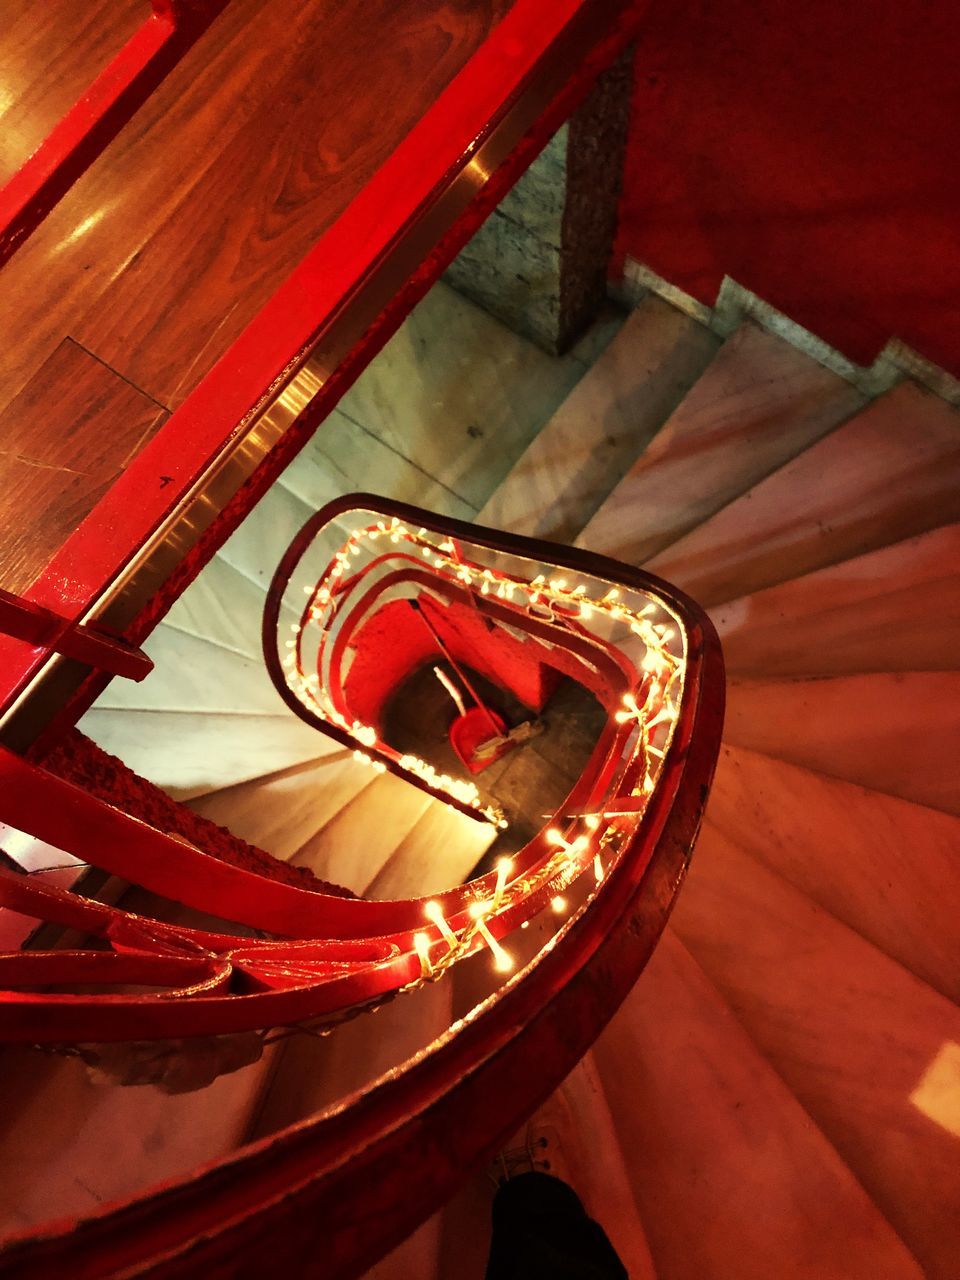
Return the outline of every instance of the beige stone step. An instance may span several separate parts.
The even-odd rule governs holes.
[[[640,565],[861,408],[865,398],[849,384],[783,340],[746,322],[728,341],[643,454],[602,505],[577,540],[579,545]]]
[[[393,450],[468,503],[475,512],[486,502],[534,435],[546,423],[585,372],[590,357],[579,344],[561,358],[550,356],[439,281],[428,293],[340,402],[339,409]]]
[[[265,596],[276,568],[286,549],[308,518],[316,512],[317,506],[304,500],[284,485],[282,476],[263,496],[217,553],[219,557],[244,576]],[[304,562],[316,571],[316,576],[334,553],[350,534],[350,522],[336,522],[320,533]],[[301,604],[294,591],[294,609]]]
[[[777,680],[737,678],[728,682],[724,736],[726,741],[871,788],[952,813],[960,814],[960,771],[957,766],[960,713],[960,672],[879,673],[812,679]]]
[[[957,817],[724,743],[709,798],[708,819],[739,846],[948,998],[960,1003],[960,821]]]
[[[261,623],[265,599],[265,590],[217,555],[210,561],[182,595],[175,601],[161,625],[170,626],[229,649],[235,650],[262,664]],[[286,623],[295,623],[298,619],[290,608],[283,611]]]
[[[148,638],[143,647],[156,665],[142,682],[114,679],[97,700],[96,707],[124,709],[132,714],[145,710],[191,712],[279,714],[285,712],[285,707],[270,679],[261,657],[247,657],[207,640],[161,624]]]
[[[438,800],[431,800],[423,815],[402,840],[374,878],[366,887],[364,897],[384,900],[404,896],[428,896],[463,883],[499,833],[490,823],[476,821]]]
[[[561,542],[571,543],[706,367],[722,341],[708,329],[654,295],[649,295],[633,310],[612,342],[535,438],[475,519],[483,525]]]
[[[401,1244],[364,1273],[363,1280],[409,1280],[413,1277],[423,1277],[427,1280],[440,1280],[439,1263],[442,1227],[440,1214],[435,1214],[425,1222]]]
[[[92,1081],[81,1059],[60,1057],[24,1047],[7,1047],[0,1054],[0,1087],[6,1100],[16,1099],[15,1105],[5,1105],[0,1137],[0,1165],[8,1174],[0,1179],[0,1229],[5,1234],[47,1220],[91,1214],[106,1202],[131,1196],[162,1181],[186,1174],[198,1165],[228,1154],[241,1141],[255,1109],[272,1050],[260,1061],[218,1079],[201,1091],[172,1096],[149,1086],[124,1087]]]
[[[432,801],[424,791],[389,773],[374,774],[372,782],[344,805],[326,825],[312,835],[289,860],[292,864],[307,866],[320,878],[348,888],[362,895],[406,837],[425,814]]]
[[[949,525],[714,607],[711,613],[721,639],[728,673],[755,675],[831,675],[871,671],[948,670],[957,667],[960,650],[960,525]]]
[[[229,828],[234,834],[281,859],[289,859],[348,803],[373,781],[375,776],[370,768],[354,760],[351,751],[333,752],[317,761],[308,761],[210,794],[192,802],[190,807],[219,825]]]
[[[674,928],[727,999],[754,1041],[828,1138],[931,1278],[953,1280],[960,1251],[960,1180],[956,1176],[960,1151],[960,1010],[707,824],[701,836],[691,870],[672,918]],[[889,1274],[881,1264],[875,1274]]]
[[[877,1276],[917,1279],[920,1269],[835,1151],[750,1040],[731,1011],[669,928],[639,981],[593,1050],[660,1280],[870,1280]]]
[[[105,750],[118,756],[131,768],[182,801],[200,796],[340,749],[339,745],[284,710],[276,714],[226,714],[165,711],[129,711],[94,707],[84,716],[79,727]]]
[[[648,561],[647,567],[692,594],[702,604],[715,605],[960,520],[960,412],[913,383],[902,383],[869,405],[864,411],[744,493],[687,535]]]
[[[628,1171],[619,1145],[620,1137],[606,1099],[592,1053],[588,1053],[551,1097],[503,1147],[506,1152],[521,1152],[528,1144],[542,1171],[561,1177],[577,1192],[588,1214],[602,1225],[632,1280],[656,1280],[652,1260],[631,1187]],[[447,1204],[441,1214],[442,1234],[438,1280],[482,1280],[490,1247],[492,1206],[496,1187],[490,1171],[479,1171]],[[525,1161],[516,1165],[515,1172],[526,1172],[531,1166]],[[490,1168],[496,1172],[502,1168],[495,1160]]]

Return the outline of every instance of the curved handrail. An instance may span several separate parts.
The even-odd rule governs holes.
[[[562,1080],[601,1030],[640,973],[660,934],[690,858],[719,748],[723,706],[723,665],[716,634],[702,610],[666,583],[605,558],[434,517],[411,507],[357,494],[326,507],[317,527],[358,506],[378,505],[399,521],[500,553],[546,559],[592,578],[655,594],[682,624],[685,644],[684,695],[657,781],[642,810],[612,825],[623,837],[601,880],[585,889],[578,909],[560,925],[555,937],[474,1012],[413,1059],[341,1105],[246,1148],[196,1173],[73,1224],[52,1224],[8,1244],[0,1253],[0,1276],[39,1277],[66,1265],[77,1279],[126,1275],[258,1275],[266,1258],[301,1275],[350,1276],[360,1273],[440,1205],[470,1168],[497,1149],[517,1126]],[[376,917],[379,928],[364,935],[369,965],[372,935],[387,943],[386,922],[408,926],[391,937],[412,974],[411,931],[422,904],[366,903],[306,894],[317,899],[317,910]],[[469,913],[452,911],[460,890],[442,898],[452,923],[465,926]],[[521,920],[508,902],[500,927],[503,934]],[[145,923],[133,921],[128,941],[137,950]],[[111,810],[99,829],[108,836],[122,816]],[[111,909],[93,903],[80,909],[99,912],[108,932]],[[279,609],[275,592],[268,607],[274,630]],[[488,876],[478,890],[481,896],[497,892]],[[267,943],[274,953],[303,944]],[[533,868],[545,852],[540,846],[531,855]],[[540,902],[556,881],[540,886]],[[210,982],[219,980],[216,970],[203,970]],[[152,921],[149,929],[170,936]]]

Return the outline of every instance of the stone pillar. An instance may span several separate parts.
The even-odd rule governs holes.
[[[444,277],[450,285],[553,355],[566,350],[595,317],[606,295],[606,274],[617,223],[617,204],[621,186],[632,76],[632,48],[599,78],[588,98],[569,121],[559,129],[535,161],[450,266]]]

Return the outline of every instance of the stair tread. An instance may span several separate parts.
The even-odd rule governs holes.
[[[217,791],[191,802],[190,807],[213,822],[226,827],[234,834],[281,859],[289,859],[347,803],[373,782],[374,774],[370,768],[355,761],[349,752],[344,759],[336,752],[329,756]]]
[[[5,1048],[0,1058],[0,1080],[5,1098],[16,1098],[16,1106],[5,1108],[2,1139],[2,1165],[17,1175],[0,1179],[0,1230],[13,1232],[37,1223],[95,1213],[103,1204],[132,1196],[161,1181],[188,1174],[200,1164],[229,1154],[241,1140],[272,1057],[269,1049],[260,1061],[223,1076],[196,1092],[171,1095],[152,1087],[126,1087],[93,1082],[83,1061],[15,1046]]]
[[[121,758],[129,767],[179,800],[187,800],[340,749],[339,745],[285,711],[276,715],[146,711],[139,712],[93,707],[83,718],[79,727],[103,749]]]
[[[533,441],[477,516],[477,523],[526,535],[571,543],[706,366],[722,341],[707,328],[651,294],[632,311],[615,338]]]
[[[463,883],[498,834],[497,827],[476,821],[438,800],[432,800],[416,824],[404,837],[365,890],[365,897],[384,900],[405,896],[428,896]]]
[[[951,1000],[960,1002],[960,883],[957,876],[960,824],[957,817],[725,743],[720,755],[707,809],[708,820],[751,855]]]
[[[315,506],[302,499],[285,486],[282,477],[263,496],[217,553],[219,557],[244,576],[265,596],[274,572],[286,550],[308,518],[315,513]],[[328,531],[319,533],[308,555],[309,564],[319,570],[349,535],[349,526],[334,522]]]
[[[147,639],[143,647],[156,666],[143,681],[113,680],[94,704],[98,708],[122,710],[134,716],[141,711],[169,711],[282,714],[285,708],[266,671],[262,658],[251,658],[225,649],[216,643],[161,624]]]
[[[620,1257],[631,1280],[656,1280],[652,1257],[633,1194],[628,1164],[620,1145],[620,1136],[605,1093],[594,1053],[588,1052],[549,1099],[531,1118],[532,1129],[548,1137],[547,1158],[551,1155],[550,1143],[557,1137],[560,1159],[552,1162],[550,1171],[570,1180],[590,1216],[600,1223]]]
[[[362,895],[432,802],[431,797],[417,787],[390,773],[373,774],[372,782],[349,801],[288,860],[294,865],[308,866],[318,878],[346,887]]]
[[[400,328],[340,401],[341,410],[477,510],[487,501],[525,447],[584,374],[585,366],[577,347],[561,357],[551,356],[440,281],[425,295]]]
[[[957,710],[960,705],[960,671],[872,673],[809,679],[737,678],[728,681],[724,734],[725,741],[896,796],[960,815],[960,776],[957,769]]]
[[[252,1142],[305,1119],[363,1089],[385,1073],[421,1051],[450,1026],[451,984],[444,980],[407,991],[372,1012],[366,1012],[339,1025],[330,1036],[295,1035],[280,1043],[282,1051],[263,1095],[261,1106],[243,1138]],[[378,1211],[371,1199],[370,1213]]]
[[[649,568],[690,593],[704,605],[715,605],[927,531],[938,526],[960,520],[960,414],[945,402],[907,381],[892,389],[850,420],[779,469],[648,562]]]
[[[920,1276],[919,1268],[827,1140],[751,1042],[736,1018],[669,927],[641,978],[593,1050],[647,1233],[658,1280],[767,1280],[772,1276],[810,1280]]]
[[[845,603],[831,604],[831,583],[815,581],[830,571],[824,570],[785,583],[768,589],[713,608],[712,617],[722,643],[727,675],[758,676],[843,676],[880,671],[953,671],[960,653],[960,574],[919,582],[900,589],[893,583],[887,594],[859,597],[853,589]]]
[[[324,421],[322,426],[284,472],[281,481],[287,490],[315,509],[345,494],[360,492],[380,494],[397,501],[412,503],[434,512],[469,521],[474,518],[475,508],[428,473],[335,407]]]
[[[640,565],[857,411],[865,403],[861,392],[782,339],[746,321],[728,340],[634,466],[617,485],[578,537],[577,545]]]
[[[711,613],[721,639],[728,673],[767,675],[824,675],[897,670],[948,670],[956,667],[960,646],[960,525],[950,525],[816,571],[715,607]]]
[[[960,1181],[956,1178],[960,1109],[960,1009],[747,854],[708,822],[704,826],[691,870],[672,917],[673,927],[730,1003],[750,1035],[845,1160],[930,1277],[953,1278],[960,1249]]]
[[[198,637],[241,652],[262,664],[261,623],[265,598],[264,590],[217,554],[175,602],[163,622]],[[292,610],[284,609],[285,619],[290,622],[298,621]]]

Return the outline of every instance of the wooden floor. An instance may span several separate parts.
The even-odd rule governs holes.
[[[360,7],[359,0],[232,0],[223,15],[0,274],[0,492],[0,586],[22,591],[139,447],[204,376],[293,267],[369,179],[508,9],[510,0],[398,0]],[[59,0],[38,10],[19,0],[0,34],[0,67],[12,69],[0,103],[0,119],[11,126],[9,147],[0,157],[5,173],[21,162],[147,9],[146,4],[71,6]],[[40,471],[43,475],[42,502],[33,501]]]

